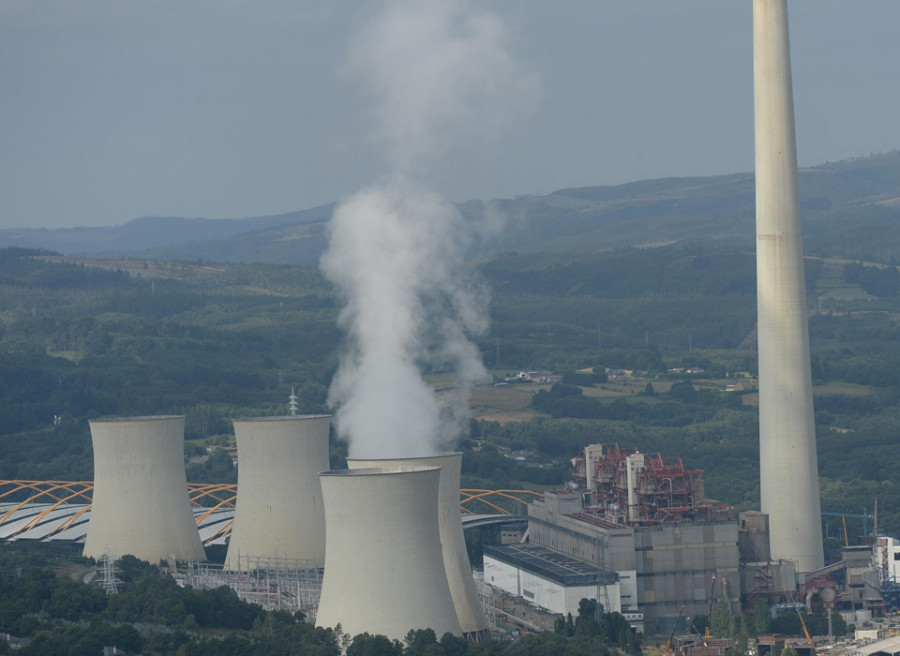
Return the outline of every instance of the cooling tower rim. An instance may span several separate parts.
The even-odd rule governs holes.
[[[406,457],[402,456],[394,457],[348,457],[346,461],[363,462],[379,463],[378,462],[390,463],[402,461],[409,462],[434,460],[438,458],[457,457],[463,456],[463,452],[459,451],[443,452],[427,456],[414,456]],[[427,465],[414,465],[417,466],[429,466]]]
[[[297,421],[328,418],[332,418],[332,414],[314,414],[312,415],[284,415],[276,416],[254,417],[249,417],[233,418],[231,423],[275,422],[280,421]]]
[[[370,468],[331,470],[319,472],[319,477],[351,477],[374,476],[385,476],[392,477],[401,476],[409,474],[420,474],[430,472],[439,472],[442,468],[435,466],[412,466],[401,470],[381,468]]]
[[[157,421],[177,419],[184,419],[186,415],[153,415],[151,416],[115,417],[93,419],[89,420],[89,424],[100,423],[116,423]]]

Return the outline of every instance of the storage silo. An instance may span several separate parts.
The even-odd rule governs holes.
[[[438,637],[447,632],[461,635],[443,563],[437,515],[440,469],[431,467],[391,471],[380,469],[360,469],[322,472],[320,476],[326,519],[326,560],[316,624],[321,627],[334,627],[340,624],[345,635],[352,636],[365,632],[384,635],[401,641],[411,629],[432,628]]]
[[[238,570],[247,569],[250,559],[261,558],[297,559],[297,566],[323,567],[325,557],[325,519],[318,473],[329,469],[328,439],[331,415],[302,415],[240,419],[233,421],[237,446],[238,462],[237,502],[225,564],[227,569]]]
[[[205,560],[205,554],[191,508],[184,466],[184,416],[152,416],[148,417],[116,418],[90,421],[94,458],[94,487],[91,517],[82,555],[98,558],[108,552],[118,557],[128,554],[155,564],[161,560],[172,561]]]
[[[439,488],[438,517],[443,559],[451,594],[459,623],[464,636],[477,642],[489,637],[489,624],[482,609],[475,586],[463,532],[459,502],[460,496],[460,480],[462,453],[447,453],[434,456],[381,459],[348,459],[348,468],[355,469],[371,467],[387,469],[392,471],[418,467],[437,467],[441,469]]]

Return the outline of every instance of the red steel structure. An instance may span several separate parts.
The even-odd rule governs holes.
[[[664,458],[660,453],[641,453],[635,449],[623,448],[614,443],[602,445],[602,456],[593,460],[593,472],[587,472],[587,458],[582,454],[575,459],[575,479],[580,488],[587,491],[587,501],[590,509],[616,517],[617,521],[638,525],[649,525],[682,521],[717,521],[731,518],[733,508],[723,503],[705,498],[702,470],[686,470],[680,457]]]

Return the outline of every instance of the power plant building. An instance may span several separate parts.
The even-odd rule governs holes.
[[[350,636],[365,632],[384,635],[390,639],[402,640],[411,629],[431,628],[439,636],[445,633],[462,634],[445,572],[438,519],[439,467],[398,470],[362,469],[321,472],[320,476],[326,520],[326,560],[316,621],[317,626],[333,628],[340,624],[344,634]]]
[[[98,559],[107,553],[120,557],[128,554],[155,564],[161,561],[205,561],[205,554],[191,508],[184,466],[184,416],[152,416],[93,420],[90,424],[94,456],[94,484],[92,512],[82,555]]]
[[[331,415],[269,417],[234,420],[238,459],[238,480],[236,509],[225,563],[228,570],[245,570],[250,559],[276,559],[294,562],[296,567],[323,567],[325,559],[325,519],[319,473],[329,469],[328,442]]]
[[[484,582],[511,595],[524,598],[535,605],[554,613],[577,616],[581,600],[587,598],[600,598],[606,612],[622,612],[619,578],[614,572],[603,571],[591,565],[534,545],[514,544],[516,545],[484,546]]]
[[[489,625],[481,606],[476,589],[463,533],[459,501],[462,453],[448,453],[434,456],[387,459],[348,459],[349,469],[373,467],[395,471],[418,467],[439,467],[441,471],[439,489],[438,516],[443,559],[450,590],[460,627],[465,637],[477,642],[489,637]]]
[[[622,613],[642,612],[649,631],[670,631],[683,605],[685,615],[707,614],[711,604],[724,599],[735,610],[739,607],[741,595],[739,567],[738,526],[732,517],[732,508],[703,496],[702,471],[685,469],[679,459],[664,459],[658,454],[644,454],[611,445],[592,445],[576,461],[576,489],[545,493],[544,499],[528,505],[530,543],[618,575]],[[615,607],[611,599],[600,599],[605,607]]]
[[[811,572],[824,566],[812,389],[805,282],[802,245],[787,9],[787,0],[753,0],[754,97],[755,101],[757,274],[761,510],[769,516],[772,558],[795,561],[799,572]]]

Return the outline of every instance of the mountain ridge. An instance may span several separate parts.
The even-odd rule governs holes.
[[[489,215],[506,217],[500,229],[484,235],[467,255],[479,259],[506,252],[532,253],[629,248],[702,240],[725,241],[743,246],[753,246],[755,195],[753,173],[737,173],[712,176],[670,177],[614,185],[565,188],[544,195],[459,203],[458,208],[477,234]],[[0,229],[0,247],[22,246],[52,250],[71,256],[98,256],[233,262],[260,262],[315,265],[327,246],[327,225],[336,203],[277,215],[232,219],[168,217],[140,217],[119,226],[94,228],[26,229]],[[893,233],[900,239],[900,150],[800,169],[800,189],[806,241],[820,249],[834,232],[855,240],[845,223],[852,219],[862,231]]]

